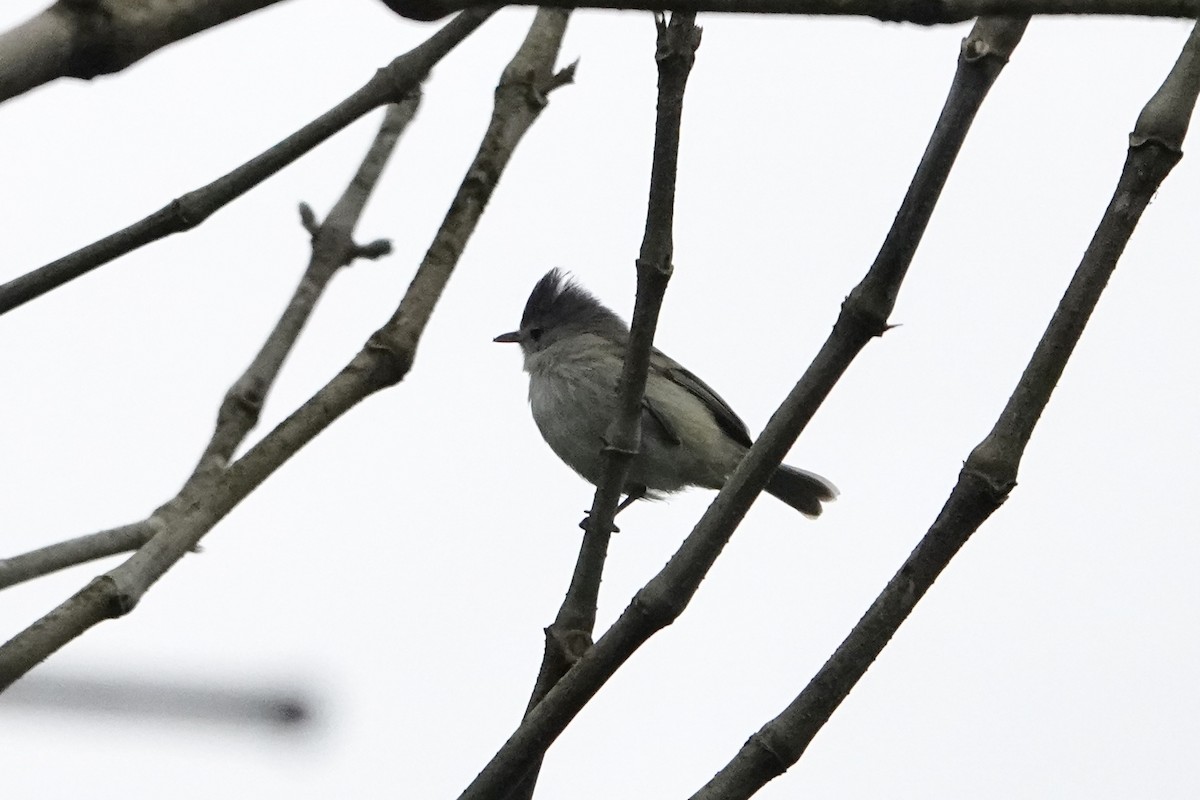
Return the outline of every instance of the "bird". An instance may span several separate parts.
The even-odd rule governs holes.
[[[627,323],[562,270],[555,267],[545,274],[536,284],[525,306],[518,330],[495,336],[494,342],[519,344],[529,381],[528,397],[534,422],[550,448],[569,467],[595,486],[601,481],[605,463],[605,435],[617,411],[617,387],[622,372],[629,335]],[[707,383],[656,348],[652,348],[642,409],[640,447],[631,461],[622,491],[626,496],[618,511],[639,499],[658,499],[691,486],[720,490],[753,443],[745,423]],[[812,519],[822,514],[822,504],[836,498],[839,490],[827,479],[808,471],[781,464],[769,478],[765,491]]]

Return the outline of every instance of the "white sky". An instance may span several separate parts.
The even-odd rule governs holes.
[[[591,488],[554,459],[531,423],[517,353],[490,340],[515,325],[531,285],[550,266],[562,266],[628,316],[644,214],[654,104],[653,27],[647,14],[591,13],[572,20],[562,62],[582,58],[576,85],[559,91],[516,155],[427,332],[409,379],[340,420],[246,501],[124,619],[104,624],[53,657],[41,672],[308,688],[319,700],[320,724],[311,736],[0,709],[6,797],[456,797],[518,722],[573,563]],[[815,524],[768,497],[757,504],[681,620],[652,640],[606,687],[549,752],[540,798],[687,798],[802,689],[923,534],[1012,389],[1112,193],[1135,116],[1169,70],[1189,29],[1182,22],[1035,20],[979,116],[901,293],[891,332],[859,357],[787,460],[832,478],[843,497]],[[1186,155],[1148,210],[1031,443],[1012,498],[968,544],[794,769],[759,793],[759,798],[1185,798],[1200,792],[1200,696],[1197,385],[1193,308],[1198,278],[1200,165]],[[673,277],[657,343],[713,384],[757,432],[814,354],[883,239],[943,101],[967,25],[926,30],[864,20],[708,17],[685,108]],[[0,319],[3,556],[144,516],[178,488],[210,433],[218,402],[272,325],[308,255],[294,205],[303,198],[324,214],[352,173],[379,120],[374,114],[191,232],[145,248]],[[88,83],[62,81],[0,106],[0,279],[8,280],[123,226],[239,164],[335,103],[435,28],[398,19],[378,3],[297,0],[161,51],[122,74]],[[504,10],[433,72],[424,105],[360,225],[360,239],[393,238],[396,254],[338,276],[269,400],[263,429],[278,422],[340,367],[393,309],[447,207],[490,113],[491,91],[533,12]],[[607,626],[682,540],[713,494],[701,490],[626,512],[601,593],[600,626]],[[97,563],[3,592],[0,632],[7,639],[106,567]],[[45,0],[0,5],[3,29],[42,8]]]

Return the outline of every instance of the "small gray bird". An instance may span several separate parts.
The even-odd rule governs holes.
[[[594,485],[602,479],[606,430],[616,414],[617,388],[629,336],[628,325],[587,291],[554,268],[537,283],[526,304],[519,330],[495,337],[496,342],[519,343],[524,356],[524,370],[530,374],[529,398],[535,423],[552,450],[570,467]],[[619,508],[643,497],[655,497],[694,485],[719,490],[753,444],[745,425],[727,403],[701,379],[655,348],[652,352],[643,405],[641,445],[630,466],[623,492],[628,496]],[[839,492],[829,481],[812,473],[783,465],[770,477],[765,490],[810,518],[820,515],[823,501],[833,500]]]

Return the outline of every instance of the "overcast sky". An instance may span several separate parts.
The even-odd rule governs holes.
[[[6,797],[456,797],[518,723],[541,658],[543,636],[568,582],[592,488],[557,461],[532,425],[518,353],[490,341],[516,325],[530,287],[548,268],[560,265],[627,317],[644,218],[654,111],[653,25],[648,14],[584,12],[573,17],[561,60],[581,59],[576,85],[560,90],[521,146],[437,309],[409,378],[334,424],[231,514],[125,618],[99,626],[51,658],[38,673],[298,690],[315,698],[319,718],[307,734],[288,736],[251,725],[138,720],[0,706]],[[1112,194],[1134,119],[1174,62],[1189,26],[1171,21],[1036,19],[981,111],[901,292],[891,333],[867,346],[787,458],[833,480],[843,496],[815,523],[768,496],[758,501],[680,621],[651,640],[608,684],[548,753],[539,798],[687,798],[805,686],[935,518],[971,448],[987,433],[1020,374]],[[1200,290],[1200,174],[1192,141],[1148,210],[1030,444],[1012,497],[963,550],[795,768],[760,792],[760,798],[1193,798],[1200,790],[1199,524],[1200,430],[1194,301]],[[883,239],[945,97],[966,25],[925,29],[861,20],[701,17],[704,35],[685,104],[672,278],[656,343],[715,387],[757,433],[819,347]],[[0,319],[2,556],[143,517],[178,489],[208,437],[219,401],[272,326],[309,254],[294,206],[305,199],[323,215],[354,170],[380,119],[373,114],[190,232],[144,248]],[[163,50],[115,77],[54,83],[0,106],[0,280],[8,280],[124,226],[236,166],[334,104],[435,29],[391,15],[380,3],[295,0]],[[359,228],[360,239],[392,238],[396,254],[337,277],[267,403],[266,431],[340,369],[397,304],[480,140],[496,81],[533,11],[501,11],[433,71],[419,117],[403,140]],[[623,514],[602,587],[599,626],[605,628],[678,546],[714,493],[695,491]],[[3,592],[0,635],[11,637],[109,565],[91,564]],[[0,7],[4,30],[46,4],[13,0]]]

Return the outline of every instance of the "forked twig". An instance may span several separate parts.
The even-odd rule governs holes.
[[[145,520],[43,547],[27,553],[0,560],[0,589],[78,564],[137,549],[166,527],[168,509],[183,496],[205,491],[205,487],[219,480],[231,457],[257,423],[265,398],[323,291],[339,269],[350,264],[356,258],[376,258],[391,250],[386,240],[362,246],[353,243],[354,229],[400,136],[415,114],[420,101],[420,89],[414,89],[401,103],[389,106],[383,121],[359,169],[323,223],[318,224],[309,206],[301,204],[302,223],[312,236],[312,254],[307,268],[280,318],[246,371],[229,389],[220,406],[213,433],[184,488]]]
[[[390,320],[370,337],[362,349],[337,375],[204,489],[186,487],[177,500],[161,509],[165,527],[126,561],[92,581],[68,600],[0,647],[0,690],[6,687],[46,657],[99,622],[127,614],[154,583],[199,542],[208,531],[303,446],[364,398],[403,379],[412,365],[419,340],[461,254],[519,141],[546,106],[546,88],[561,85],[570,77],[554,71],[553,62],[566,23],[566,11],[540,10],[523,45],[501,78],[489,127],[443,222],[406,293]]]

